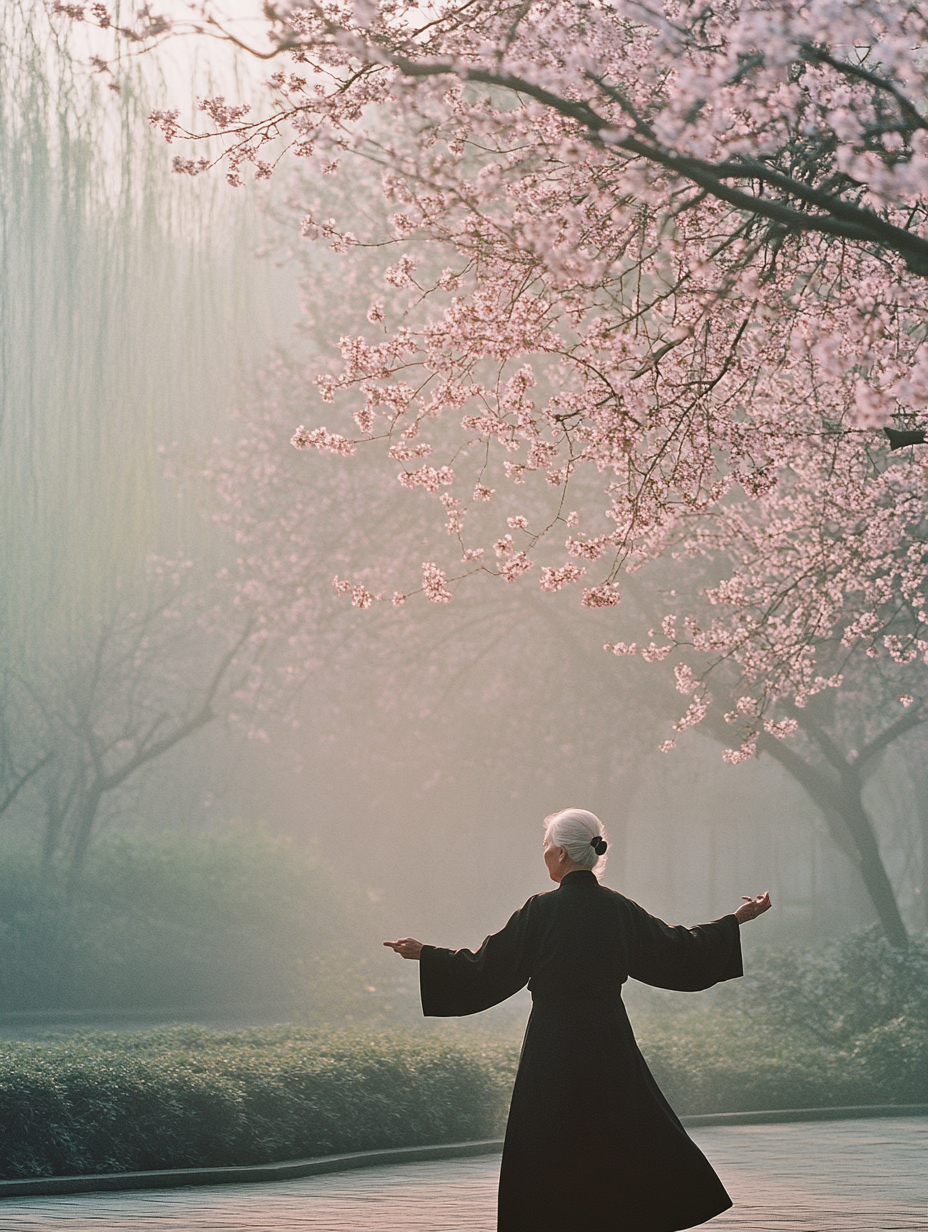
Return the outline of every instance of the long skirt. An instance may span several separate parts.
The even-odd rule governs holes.
[[[620,994],[600,1000],[535,1001],[526,1032],[509,1115],[499,1185],[498,1232],[677,1232],[707,1221],[733,1204],[708,1161],[690,1138],[659,1089],[637,1045]]]

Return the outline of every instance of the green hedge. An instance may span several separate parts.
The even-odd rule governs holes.
[[[761,950],[750,955],[746,962],[747,977],[719,990],[749,1023],[766,1023],[775,1031],[803,1041],[845,1050],[869,1032],[903,1018],[928,1024],[928,936],[913,936],[905,950],[891,946],[876,926],[844,936],[816,949]]]
[[[256,1163],[347,1151],[488,1137],[501,1133],[518,1054],[518,1040],[498,1041],[450,1022],[432,1031],[389,1036],[363,1031],[318,1032],[294,1026],[222,1033],[194,1027],[0,1044],[0,1157],[7,1177]],[[680,1114],[875,1103],[928,1103],[928,1015],[925,1011],[927,944],[920,938],[902,955],[872,932],[855,935],[812,955],[777,954],[752,958],[749,978],[700,997],[653,1003],[651,1013],[633,1014],[642,1049],[667,1096]]]
[[[293,1027],[222,1034],[188,1026],[126,1035],[95,1035],[57,1043],[5,1044],[0,1053],[0,1153],[5,1177],[16,1177],[257,1163],[357,1150],[484,1138],[501,1134],[517,1055],[516,1047],[479,1048],[424,1035],[407,1040],[342,1033],[313,1034]]]
[[[517,1042],[451,1038],[443,1034],[413,1034],[402,1038],[353,1032],[316,1033],[292,1026],[227,1033],[183,1026],[125,1035],[91,1035],[63,1041],[5,1044],[0,1048],[0,1151],[4,1176],[13,1177],[256,1163],[346,1151],[491,1137],[501,1134],[518,1055]],[[886,1102],[928,1102],[928,1025],[901,1018],[873,1029],[845,1050],[791,1043],[769,1031],[747,1032],[738,1020],[696,1015],[663,1028],[652,1022],[641,1032],[643,1049],[663,1089],[679,1114]]]
[[[718,1021],[701,1014],[664,1028],[652,1021],[640,1032],[642,1049],[659,1084],[679,1114],[854,1105],[874,1103],[928,1103],[928,1024],[911,1018],[901,1018],[875,1028],[843,1048],[804,1042],[762,1026],[748,1027],[737,1017]]]
[[[680,1008],[680,999],[650,997],[651,1010],[638,1025],[644,1051],[668,1097],[681,1114],[775,1108],[928,1102],[928,938],[914,936],[907,950],[894,949],[874,927],[811,950],[760,951],[748,956],[746,977],[698,997],[696,1012]]]

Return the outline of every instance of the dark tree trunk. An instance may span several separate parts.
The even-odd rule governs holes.
[[[901,916],[895,894],[881,857],[873,825],[860,797],[860,792],[858,788],[841,809],[841,814],[851,832],[858,854],[857,864],[864,884],[876,910],[887,938],[895,947],[904,948],[908,945],[908,934]]]
[[[842,754],[827,732],[805,712],[794,711],[795,716],[806,733],[823,752],[824,762],[810,762],[787,743],[762,732],[758,735],[757,751],[767,753],[790,773],[822,813],[833,841],[855,864],[887,939],[897,948],[907,948],[909,940],[894,891],[881,856],[874,826],[863,802],[864,767],[875,761],[888,745],[923,720],[916,714],[909,714],[888,728],[865,748],[853,763]],[[731,744],[732,733],[718,713],[713,713],[705,723],[710,735],[725,745]]]
[[[907,948],[909,939],[893,889],[882,859],[873,824],[862,799],[863,782],[858,767],[849,762],[831,769],[810,763],[783,742],[763,733],[758,740],[758,749],[771,755],[803,786],[810,798],[823,813],[830,832],[839,847],[854,860],[887,939],[896,947]]]
[[[920,882],[916,890],[921,904],[923,924],[928,928],[928,771],[921,764],[908,767],[915,795],[916,812],[921,842],[921,855]]]
[[[73,896],[79,884],[86,858],[94,832],[94,827],[104,792],[98,782],[93,784],[81,800],[74,825],[67,885],[69,898]]]

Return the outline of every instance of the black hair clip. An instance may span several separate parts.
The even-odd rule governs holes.
[[[605,854],[608,845],[605,839],[600,836],[594,836],[590,841],[590,846],[592,846],[598,857]]]

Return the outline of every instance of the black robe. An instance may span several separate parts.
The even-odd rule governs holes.
[[[637,1047],[621,996],[621,985],[629,976],[653,986],[693,992],[742,974],[739,925],[734,914],[697,928],[669,927],[617,892],[601,886],[590,871],[568,873],[557,890],[530,898],[501,931],[487,938],[477,952],[423,946],[420,965],[421,1005],[426,1016],[456,1016],[477,1013],[508,998],[528,983],[533,1000],[512,1097],[500,1175],[498,1232],[674,1232],[703,1223],[732,1205],[724,1187],[663,1096]]]

